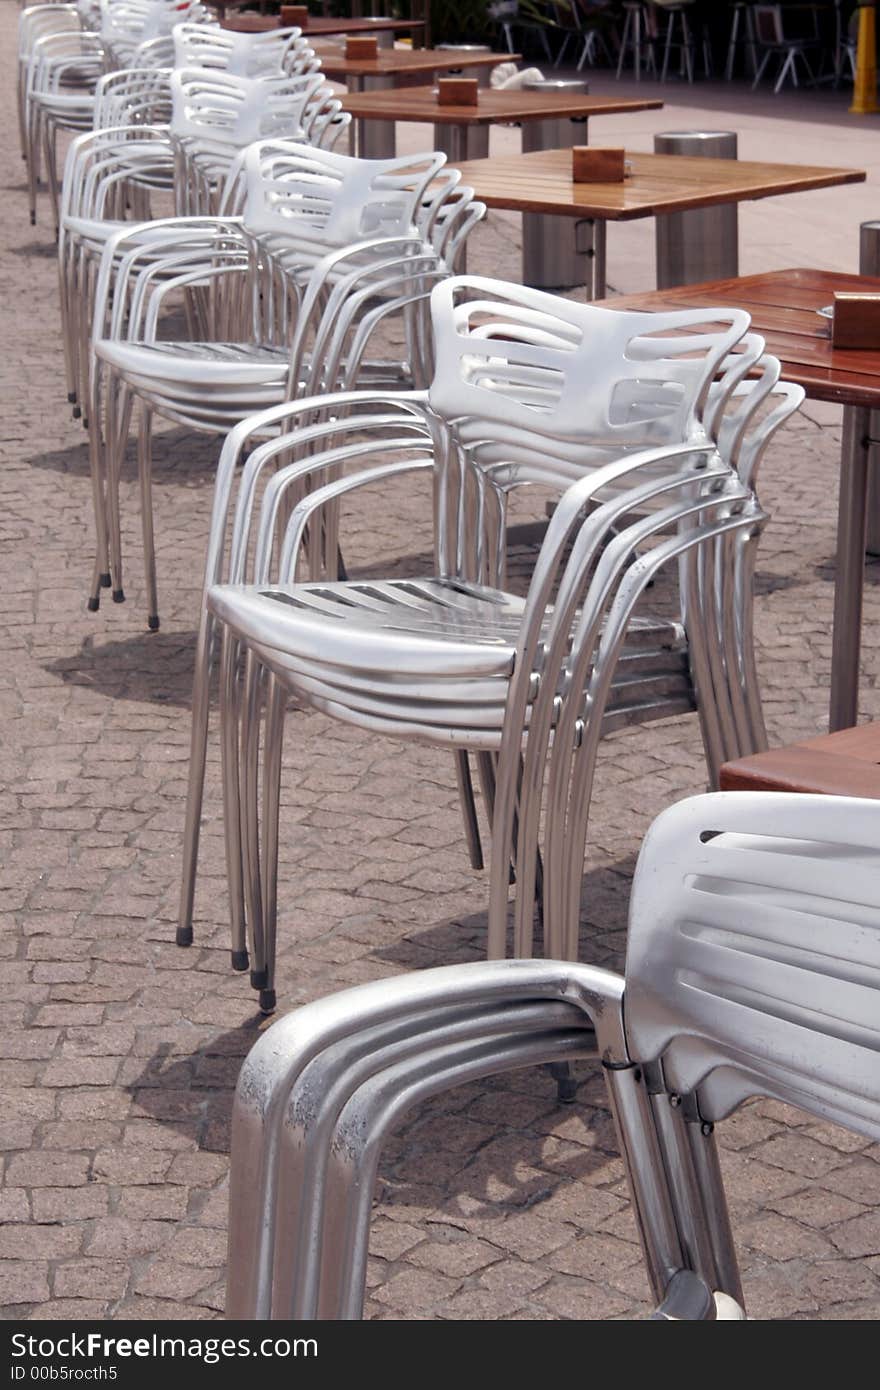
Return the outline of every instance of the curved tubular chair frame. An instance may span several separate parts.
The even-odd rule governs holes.
[[[749,500],[723,465],[705,467],[713,451],[705,445],[628,456],[574,485],[562,499],[544,543],[524,613],[513,607],[515,627],[507,616],[489,648],[441,645],[415,678],[423,643],[416,612],[397,635],[378,627],[394,650],[375,665],[373,629],[328,628],[322,615],[321,657],[305,629],[306,646],[290,646],[290,601],[309,600],[310,586],[284,588],[294,571],[305,527],[331,496],[335,498],[397,471],[430,467],[430,441],[414,446],[408,437],[400,442],[405,459],[378,469],[368,468],[311,492],[292,508],[280,548],[280,583],[265,591],[275,536],[280,491],[291,483],[299,486],[306,471],[328,469],[348,452],[321,452],[277,474],[267,489],[255,555],[255,578],[251,587],[222,586],[209,591],[209,605],[231,629],[236,643],[225,650],[221,683],[221,722],[224,750],[230,749],[229,725],[241,724],[241,772],[225,785],[239,788],[245,855],[245,890],[254,954],[252,978],[264,1008],[273,1007],[279,777],[286,686],[323,710],[397,736],[423,738],[449,746],[500,750],[499,794],[493,838],[499,847],[529,836],[525,860],[536,853],[541,774],[529,800],[524,786],[514,787],[521,749],[531,720],[548,730],[559,723],[568,665],[576,672],[569,697],[581,708],[580,692],[590,683],[577,666],[578,640],[570,644],[572,618],[581,600],[594,621],[583,642],[584,661],[592,660],[595,638],[617,584],[630,568],[638,575],[614,631],[605,690],[595,704],[598,729],[633,600],[661,565],[718,533],[754,525],[758,514],[734,515]],[[625,493],[602,505],[584,522],[583,512],[594,490],[628,475],[636,485],[639,473],[665,460],[668,478],[655,477],[644,496],[681,493],[680,499],[606,543],[628,508]],[[505,955],[508,877],[503,851],[494,855],[489,928],[489,955]],[[263,780],[263,863],[256,866],[260,677],[255,658],[274,672],[267,688]],[[534,871],[522,868],[513,954],[529,955],[535,887]],[[462,679],[477,654],[496,671],[492,696]],[[650,563],[629,564],[633,548],[674,524],[681,528],[672,540],[649,551]],[[498,591],[467,590],[458,583],[457,590],[486,605],[482,625],[492,632],[492,609],[510,601]],[[544,912],[547,953],[564,954],[560,920]],[[558,619],[546,599],[558,574],[572,595]],[[239,640],[251,649],[241,700],[234,673]],[[441,607],[428,610],[429,627],[455,597],[456,585],[440,587]],[[361,586],[341,586],[346,615],[355,611]],[[323,428],[334,442],[343,435],[342,421],[334,420]],[[607,579],[588,584],[598,556]],[[560,630],[555,665],[549,663],[555,622]],[[534,631],[530,657],[516,633]],[[712,496],[710,489],[723,480],[735,490]],[[568,561],[564,551],[580,525],[581,534]],[[408,697],[404,676],[408,671],[419,692]],[[386,460],[394,451],[394,440],[384,440],[381,448]],[[227,804],[227,823],[238,821],[238,811]],[[250,497],[243,491],[239,499],[249,516]],[[534,758],[543,773],[545,745]],[[522,802],[522,826],[517,828],[515,810]],[[701,518],[701,526],[687,526],[688,518]],[[324,583],[316,591],[323,597],[331,592]]]
[[[234,1318],[356,1318],[361,1315],[371,1199],[379,1153],[389,1129],[414,1099],[522,1063],[586,1054],[593,1029],[628,1177],[658,1319],[743,1317],[742,1289],[713,1128],[750,1096],[769,1096],[876,1140],[880,1135],[877,1007],[880,981],[880,812],[875,801],[785,794],[725,793],[688,799],[662,813],[645,838],[633,883],[625,977],[589,966],[523,960],[445,967],[363,985],[302,1007],[273,1026],[251,1050],[240,1075],[233,1115],[227,1316]]]
[[[606,721],[650,717],[619,663],[637,600],[662,566],[679,565],[682,624],[711,777],[732,749],[755,746],[763,735],[753,658],[736,647],[750,632],[751,564],[764,516],[731,469],[743,467],[750,485],[769,437],[803,395],[778,384],[779,364],[763,356],[763,340],[748,334],[739,352],[729,350],[743,324],[737,319],[728,340],[674,335],[714,317],[698,312],[669,324],[664,316],[597,318],[599,336],[627,344],[642,427],[663,434],[691,427],[692,412],[672,368],[674,422],[669,422],[669,381],[652,364],[696,342],[709,359],[697,365],[687,353],[682,368],[729,458],[706,467],[713,450],[702,429],[690,447],[634,453],[634,430],[610,446],[614,423],[592,403],[592,435],[548,347],[581,352],[585,314],[575,305],[551,319],[546,296],[466,276],[440,285],[431,299],[436,322],[476,286],[482,297],[453,309],[454,337],[435,330],[438,361],[459,378],[433,381],[428,399],[445,411],[414,455],[409,438],[387,442],[387,469],[366,465],[364,447],[345,419],[325,428],[328,446],[286,439],[294,462],[275,476],[263,502],[253,578],[229,577],[208,599],[226,626],[221,664],[221,720],[234,960],[240,969],[249,965],[264,1008],[273,1008],[280,766],[286,689],[334,716],[399,737],[422,738],[460,749],[457,762],[473,864],[481,865],[466,753],[477,749],[496,846],[512,845],[517,884],[512,953],[531,955],[534,905],[542,905],[547,955],[576,957],[579,895],[595,758]],[[510,665],[482,663],[483,684],[467,684],[475,654],[446,644],[416,678],[415,651],[428,652],[423,633],[393,618],[400,667],[392,674],[354,645],[357,629],[346,629],[339,644],[327,622],[370,608],[373,588],[338,586],[341,605],[322,612],[323,655],[299,645],[309,630],[291,626],[290,602],[301,607],[337,595],[331,580],[315,592],[293,583],[306,534],[311,575],[322,565],[320,516],[362,487],[406,470],[423,471],[432,446],[437,469],[439,579],[418,591],[432,623],[454,596],[445,580],[454,576]],[[487,590],[462,588],[457,575],[495,576],[503,569],[497,557],[504,489],[532,479],[563,481],[579,471],[586,474],[556,508],[524,609],[493,588],[501,627],[492,630]],[[492,857],[489,954],[505,955],[509,871],[503,850]],[[538,838],[545,772],[548,768],[546,845],[555,872],[542,877]],[[238,499],[246,535],[253,522],[253,498],[243,482]],[[389,629],[380,621],[357,640],[388,645]],[[180,927],[187,932],[193,879],[186,876]],[[265,710],[261,813],[259,800],[260,718]],[[625,705],[610,703],[618,669]],[[625,442],[630,449],[616,465],[603,462]],[[277,539],[279,562],[274,580],[267,563]],[[248,650],[243,684],[236,677],[243,644]],[[334,476],[350,457],[355,472],[343,480]],[[281,509],[281,489],[291,487],[295,496]],[[755,366],[763,373],[755,383],[741,380]],[[444,671],[437,660],[471,662]],[[675,707],[656,699],[656,717]],[[488,545],[468,530],[496,535]],[[580,450],[591,466],[574,468]],[[476,509],[462,499],[475,489]],[[396,587],[377,581],[384,597]],[[480,406],[489,418],[464,413]],[[298,498],[308,475],[309,495]]]
[[[418,380],[431,371],[424,305],[431,288],[447,270],[443,257],[420,233],[412,218],[426,218],[444,251],[453,256],[483,210],[454,176],[423,206],[423,189],[443,162],[442,154],[389,161],[355,161],[290,141],[283,148],[288,167],[307,167],[312,199],[320,175],[324,230],[319,240],[295,237],[296,225],[287,215],[281,221],[253,213],[254,190],[247,197],[244,222],[228,217],[216,221],[219,250],[210,245],[207,220],[196,219],[194,232],[186,220],[121,229],[106,241],[95,298],[91,409],[96,494],[106,492],[110,562],[99,552],[88,606],[95,609],[108,572],[117,602],[123,596],[116,483],[132,394],[145,403],[139,444],[142,480],[149,474],[150,413],[154,411],[201,430],[220,430],[284,397],[351,384],[368,365],[363,354],[376,327],[389,314],[402,312],[407,329],[409,363],[391,364],[398,380],[402,366]],[[155,342],[159,314],[152,308],[142,322],[131,311],[150,290],[157,305],[170,293],[178,238],[193,253],[199,237],[205,239],[203,282],[197,282],[194,263],[186,291],[239,300],[239,325],[234,331],[211,310],[192,336],[203,341],[193,349]],[[379,235],[329,249],[335,239],[370,223],[371,206],[379,211],[372,224],[387,232],[398,224],[397,236]],[[144,508],[150,628],[158,625],[148,510]],[[337,176],[364,162],[358,172],[362,197],[353,213],[352,194]],[[97,408],[102,394],[115,403],[104,447]],[[397,211],[389,220],[387,202],[398,184]],[[225,246],[227,237],[249,249],[247,256]],[[267,255],[262,236],[270,229],[276,238]],[[160,262],[162,225],[167,236],[166,262]],[[294,190],[287,176],[279,182],[287,198]],[[239,171],[230,171],[230,187],[238,187]],[[421,171],[414,185],[408,176],[413,167]],[[313,350],[304,349],[310,335],[316,337]],[[250,314],[243,314],[244,297],[249,296]],[[307,311],[301,321],[298,309],[302,299]],[[313,388],[311,378],[317,368],[321,375]],[[148,479],[142,494],[149,501]]]

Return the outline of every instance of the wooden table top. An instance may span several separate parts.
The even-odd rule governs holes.
[[[769,351],[781,359],[784,378],[802,385],[810,398],[872,408],[880,408],[880,350],[833,349],[828,321],[817,314],[818,309],[832,304],[835,291],[863,290],[880,293],[880,278],[802,268],[768,272],[762,274],[613,298],[602,301],[607,307],[655,310],[670,308],[725,306],[734,305],[749,311],[752,317],[754,329],[765,337]]]
[[[547,117],[588,116],[662,108],[663,102],[657,98],[631,99],[574,93],[480,89],[478,105],[439,105],[434,87],[425,86],[354,94],[344,99],[345,108],[357,117],[442,124],[469,125],[489,124],[502,121],[520,121]],[[487,166],[497,161],[485,160]]]
[[[721,790],[785,791],[865,797],[880,799],[880,723],[873,722],[767,751],[724,764],[720,771]]]
[[[349,76],[391,76],[427,73],[481,66],[493,66],[518,59],[521,55],[505,53],[457,53],[439,49],[418,49],[409,51],[400,49],[380,49],[377,58],[346,59],[343,45],[316,45],[315,52],[321,59],[323,71],[328,77],[342,79]]]
[[[794,192],[865,181],[866,171],[659,154],[626,153],[632,169],[625,181],[614,183],[573,183],[571,150],[561,149],[469,161],[460,164],[463,179],[490,208],[624,220]],[[401,108],[410,93],[400,93]]]
[[[310,15],[303,32],[308,37],[329,36],[343,34],[367,34],[384,30],[403,31],[414,31],[423,29],[426,21],[419,19],[396,19],[384,17],[370,18],[330,18]],[[280,27],[280,15],[246,14],[232,15],[220,20],[220,26],[228,30],[239,32],[261,32]]]

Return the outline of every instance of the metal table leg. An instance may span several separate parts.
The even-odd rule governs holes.
[[[378,159],[393,158],[396,153],[396,123],[392,120],[383,120],[359,118],[354,122],[356,129],[356,149],[359,157]],[[355,92],[390,89],[396,85],[394,77],[390,75],[359,75],[351,78],[349,89]]]
[[[434,125],[434,149],[445,152],[450,163],[454,164],[472,159],[487,158],[489,153],[489,125],[472,123],[452,124],[438,124]]]
[[[847,406],[844,410],[838,517],[835,596],[834,607],[829,728],[831,732],[854,726],[858,718],[859,667],[867,512],[866,506],[868,470],[870,410],[860,407]]]
[[[544,214],[524,213],[522,217],[522,276],[524,284],[536,288],[570,288],[593,280],[589,265],[585,275],[584,256],[593,258],[595,248],[591,221],[579,222],[568,216]],[[569,148],[588,143],[588,119],[564,117],[524,122],[522,129],[522,148],[524,153],[547,149]]]

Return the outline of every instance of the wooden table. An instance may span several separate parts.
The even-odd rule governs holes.
[[[316,38],[347,34],[376,34],[381,47],[383,43],[392,46],[395,32],[412,32],[414,43],[418,42],[425,25],[424,19],[396,19],[384,17],[336,18],[310,16],[303,32],[307,38]],[[221,27],[238,32],[261,32],[280,27],[280,16],[245,13],[221,19]],[[210,0],[216,4],[233,4],[236,0]]]
[[[389,48],[380,50],[376,58],[346,58],[343,44],[314,44],[314,50],[321,60],[323,72],[331,79],[342,81],[353,90],[367,90],[361,87],[351,87],[352,79],[383,79],[386,87],[398,87],[412,76],[470,69],[490,68],[509,61],[517,61],[521,55],[504,52],[473,52],[426,48],[409,50]]]
[[[609,308],[651,309],[736,305],[750,312],[755,330],[765,337],[769,351],[781,359],[784,378],[802,385],[810,398],[843,404],[844,414],[838,516],[829,727],[833,731],[849,728],[857,723],[860,648],[866,526],[871,411],[880,408],[880,352],[833,349],[828,324],[815,311],[832,303],[835,291],[858,290],[880,291],[880,278],[808,269],[794,269],[616,298],[606,301]]]
[[[320,57],[323,71],[328,78],[345,82],[350,95],[374,91],[398,90],[403,86],[411,86],[434,74],[463,71],[488,85],[490,69],[502,63],[519,59],[519,54],[436,49],[401,50],[392,48],[381,49],[376,58],[346,58],[344,47],[338,44],[314,44],[315,52]],[[396,151],[394,121],[356,119],[355,135],[357,152],[364,157],[378,158],[393,157]]]
[[[461,163],[462,178],[488,206],[530,213],[551,213],[593,224],[595,250],[590,297],[600,297],[605,291],[605,231],[608,221],[621,221],[864,181],[865,171],[670,155],[627,153],[631,174],[621,183],[575,184],[572,179],[570,150],[557,150]]]
[[[586,121],[590,116],[661,108],[664,102],[655,98],[634,99],[592,96],[584,92],[569,92],[530,90],[505,91],[488,89],[480,91],[477,106],[453,105],[439,106],[434,87],[422,86],[391,92],[372,92],[349,96],[344,103],[353,116],[392,122],[431,123],[444,142],[442,146],[456,163],[468,158],[477,143],[487,146],[489,127],[500,122],[533,123],[572,118]],[[586,144],[586,126],[582,133]],[[545,155],[533,155],[540,161]],[[531,156],[513,156],[523,160]]]
[[[452,105],[440,107],[432,87],[415,87],[393,92],[371,92],[348,97],[344,105],[358,120],[384,121],[392,132],[396,121],[429,122],[433,124],[433,148],[445,151],[451,162],[462,168],[474,168],[473,159],[481,167],[488,166],[490,125],[500,122],[520,123],[524,150],[549,151],[555,146],[587,143],[589,117],[661,108],[663,103],[657,98],[626,99],[613,96],[591,96],[582,91],[534,90],[505,91],[481,89],[477,106]],[[545,273],[531,272],[531,283],[544,287],[571,286],[583,279],[583,259],[594,256],[593,247],[579,245],[581,227],[551,217],[526,215],[523,220],[523,262],[530,266],[539,257]],[[537,153],[513,158],[529,158],[539,163],[556,155]]]
[[[727,790],[777,791],[867,797],[880,800],[880,723],[874,722],[776,748],[727,763],[720,768],[720,789]]]

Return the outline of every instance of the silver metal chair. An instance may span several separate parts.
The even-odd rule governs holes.
[[[264,178],[261,144],[249,148],[257,164],[248,170],[245,218],[171,220],[164,229],[153,224],[116,233],[105,247],[96,295],[90,418],[94,496],[106,495],[107,536],[100,536],[89,606],[95,609],[109,569],[115,601],[123,601],[118,482],[133,399],[142,401],[139,453],[150,628],[159,626],[149,500],[150,417],[154,412],[198,430],[224,433],[241,419],[304,391],[314,362],[318,374],[312,392],[351,384],[363,367],[367,342],[381,318],[425,300],[430,288],[449,268],[443,256],[451,232],[436,207],[453,193],[461,196],[450,255],[483,212],[469,190],[457,189],[458,175],[440,182],[424,213],[424,193],[444,161],[438,153],[389,161],[360,161],[290,141],[284,147],[285,173],[280,181]],[[207,316],[194,319],[191,343],[162,341],[160,327],[165,298],[176,289],[207,291]],[[426,378],[419,355],[396,366],[396,381],[412,372],[420,382]],[[112,413],[101,441],[102,399]],[[277,205],[273,217],[266,212],[271,193]],[[238,172],[230,171],[230,188],[237,188]],[[434,241],[420,234],[422,218]],[[167,237],[161,263],[159,233]],[[102,560],[109,537],[110,564]]]
[[[655,48],[659,36],[656,15],[651,5],[643,0],[623,0],[624,22],[621,38],[616,75],[619,80],[624,69],[628,55],[632,54],[633,70],[636,81],[641,80],[643,66],[645,71],[657,77],[657,64]]]
[[[880,1070],[877,1065],[880,988],[880,810],[876,802],[814,796],[726,793],[689,799],[663,812],[645,838],[633,884],[625,977],[585,965],[521,960],[440,968],[360,986],[307,1005],[275,1024],[251,1050],[239,1078],[233,1116],[227,1312],[228,1318],[358,1318],[362,1313],[372,1191],[383,1139],[410,1104],[451,1085],[535,1061],[593,1055],[602,1066],[659,1319],[744,1317],[742,1287],[714,1136],[714,1127],[752,1096],[769,1096],[873,1139],[880,1137]]]
[[[609,3],[591,3],[587,0],[558,0],[550,6],[554,17],[554,27],[563,38],[554,61],[554,67],[558,67],[567,53],[570,44],[580,45],[576,63],[577,71],[581,71],[585,65],[595,66],[598,58],[602,58],[607,66],[612,66],[612,58],[601,20],[608,15]]]
[[[760,56],[752,86],[757,87],[772,57],[778,58],[779,65],[773,94],[778,94],[788,76],[794,86],[798,87],[798,63],[802,67],[808,83],[813,84],[815,76],[807,53],[819,51],[820,43],[817,13],[804,6],[805,13],[811,14],[812,30],[810,34],[793,34],[789,28],[784,5],[775,4],[756,4],[751,7],[755,49]]]
[[[577,957],[577,914],[594,765],[601,734],[619,725],[699,709],[711,779],[729,747],[766,745],[750,641],[751,566],[763,516],[751,500],[755,466],[772,432],[803,398],[796,387],[777,390],[778,363],[768,363],[758,385],[740,381],[764,345],[749,335],[747,352],[727,355],[746,324],[735,312],[725,333],[697,331],[723,312],[631,316],[567,303],[536,292],[466,276],[437,286],[432,297],[437,365],[420,432],[411,419],[419,398],[371,403],[386,413],[374,442],[357,398],[325,402],[334,424],[318,424],[321,402],[304,402],[285,412],[280,438],[250,459],[238,494],[236,560],[208,597],[209,610],[225,627],[221,690],[233,959],[239,969],[248,965],[243,914],[251,927],[252,979],[265,1009],[273,1008],[278,806],[285,691],[359,727],[455,748],[472,864],[482,865],[467,753],[475,752],[493,831],[488,948],[492,957],[506,954],[508,874],[505,846],[511,846],[517,878],[513,954],[531,955],[534,902],[542,904],[546,955]],[[339,584],[331,568],[316,586],[293,584],[301,539],[308,528],[310,573],[316,579],[321,508],[406,469],[436,471],[438,570],[428,579]],[[505,499],[512,488],[537,481],[563,492],[525,601],[507,592],[504,576]],[[632,611],[657,571],[680,563],[681,617],[661,620]],[[180,925],[183,943],[191,938],[193,859],[201,803],[191,779]],[[273,674],[267,690],[262,833],[256,801],[262,666]],[[546,848],[554,873],[537,878],[539,821],[548,766]],[[290,458],[257,509],[254,492],[272,455]],[[203,768],[206,711],[193,720],[193,769]],[[248,675],[240,698],[235,675],[239,641],[248,649]],[[212,532],[225,527],[229,490],[220,499]],[[222,553],[217,543],[207,582],[217,585]],[[302,489],[308,478],[313,492],[282,503],[284,488]],[[357,470],[341,482],[319,485],[345,465]],[[199,677],[194,708],[205,711],[206,681]],[[243,769],[232,768],[239,720]],[[242,825],[244,867],[233,844]],[[772,398],[773,408],[759,421],[755,411]],[[726,462],[714,454],[713,432],[722,444]],[[232,477],[232,449],[222,475]]]

